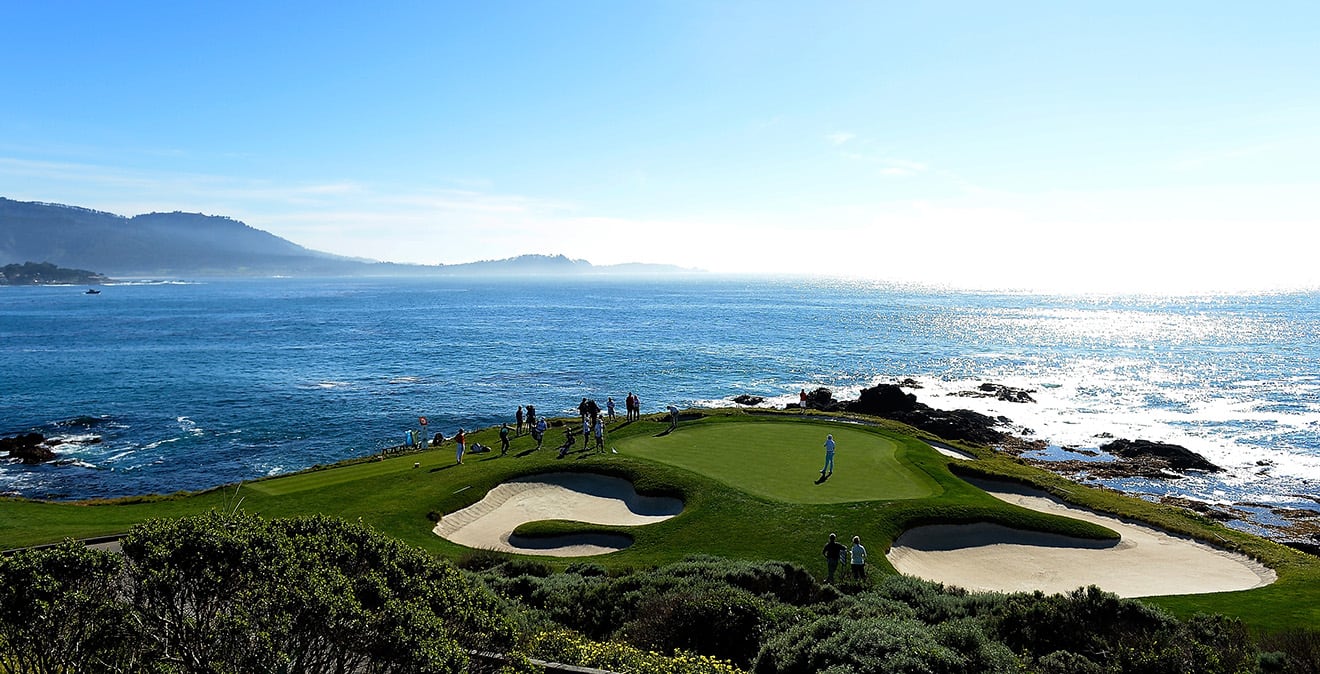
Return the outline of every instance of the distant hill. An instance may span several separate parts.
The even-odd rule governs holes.
[[[300,276],[411,275],[481,275],[655,273],[684,271],[669,265],[625,265],[599,266],[562,256],[534,255],[450,265],[409,265],[356,259],[315,251],[227,217],[178,212],[145,214],[130,217],[68,205],[16,201],[0,197],[0,265],[39,261],[63,267],[89,269],[118,278],[293,275]]]

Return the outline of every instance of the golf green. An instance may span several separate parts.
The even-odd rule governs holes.
[[[619,452],[683,468],[715,479],[737,489],[756,496],[789,503],[819,504],[923,498],[935,494],[939,488],[934,479],[899,459],[899,444],[878,430],[862,426],[820,422],[776,423],[767,421],[721,422],[696,422],[681,424],[674,432],[652,436],[634,436],[617,443]],[[834,473],[823,480],[821,474],[825,452],[823,445],[827,434],[832,434],[836,444]]]

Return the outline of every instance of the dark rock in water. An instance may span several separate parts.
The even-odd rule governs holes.
[[[807,408],[825,411],[830,411],[837,405],[830,390],[822,387],[814,390],[807,393],[806,404]]]
[[[861,391],[858,399],[843,406],[849,412],[881,417],[896,420],[936,435],[947,440],[955,440],[987,445],[998,442],[1006,435],[995,428],[1000,421],[983,414],[967,410],[937,410],[918,402],[915,395],[903,391],[897,384],[882,384]]]
[[[1031,403],[1035,401],[1030,394],[1036,391],[1023,389],[993,383],[982,383],[977,390],[957,392],[950,395],[962,397],[995,398],[1002,401],[1018,403]]]
[[[1093,457],[1099,456],[1099,452],[1087,449],[1083,449],[1073,446],[1065,446],[1061,448],[1067,452],[1079,454],[1086,456]]]
[[[7,452],[10,458],[17,458],[27,465],[34,465],[53,460],[57,455],[46,443],[46,438],[38,433],[29,433],[7,438],[0,438],[0,452]]]
[[[848,404],[847,410],[851,412],[883,417],[896,412],[907,412],[916,409],[918,404],[914,394],[904,392],[898,385],[888,384],[883,384],[860,391],[858,400]]]
[[[765,401],[764,397],[745,394],[733,397],[732,401],[736,404],[750,406],[758,405]]]
[[[1282,544],[1305,553],[1317,556],[1320,556],[1320,538],[1313,536],[1305,539],[1297,538],[1291,538],[1279,540]]]
[[[1143,440],[1118,439],[1112,442],[1099,446],[1101,450],[1125,459],[1155,459],[1163,461],[1171,470],[1194,470],[1210,472],[1222,472],[1223,469],[1210,462],[1202,456],[1179,445]]]
[[[1184,497],[1166,495],[1160,498],[1160,503],[1189,510],[1209,518],[1222,522],[1245,519],[1248,515],[1239,509],[1227,506],[1217,506]]]
[[[949,440],[957,440],[982,445],[988,445],[1001,441],[1005,434],[995,428],[997,421],[993,418],[974,411],[962,409],[945,411],[935,409],[922,405],[920,409],[905,413],[897,413],[889,417]]]
[[[906,378],[898,382],[898,386],[905,388],[916,389],[921,389],[924,387],[917,380],[910,378]]]

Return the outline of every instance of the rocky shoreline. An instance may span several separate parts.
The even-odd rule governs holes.
[[[1183,446],[1141,439],[1103,438],[1111,441],[1099,446],[1100,452],[1066,448],[1090,459],[1043,459],[1030,457],[1031,453],[1046,449],[1046,441],[1024,439],[1001,429],[1012,427],[1012,420],[1003,416],[993,417],[966,409],[939,410],[917,401],[916,395],[903,389],[921,389],[920,383],[912,379],[906,379],[890,384],[882,384],[862,390],[856,400],[836,400],[828,389],[822,388],[807,392],[806,409],[861,414],[895,420],[946,439],[989,448],[1012,455],[1020,461],[1080,482],[1109,479],[1136,478],[1171,481],[1182,479],[1189,473],[1216,473],[1225,470]],[[1220,521],[1250,521],[1266,530],[1268,538],[1302,551],[1320,555],[1320,512],[1301,508],[1285,508],[1254,503],[1210,504],[1182,497],[1166,496],[1160,499],[1165,504],[1188,509]],[[1026,404],[1034,403],[1033,391],[986,382],[972,390],[954,393],[959,397],[991,397],[1004,401]],[[1251,510],[1266,509],[1279,523],[1262,522]],[[788,403],[787,409],[802,409],[799,403]],[[1320,498],[1302,496],[1319,503]],[[1094,460],[1102,456],[1108,460]]]

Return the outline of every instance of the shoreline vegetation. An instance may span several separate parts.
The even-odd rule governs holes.
[[[341,579],[366,551],[398,547],[416,574],[469,588],[447,590],[449,597],[470,596],[481,616],[466,612],[464,620],[491,626],[494,642],[466,644],[462,628],[431,625],[432,635],[458,649],[498,650],[511,656],[621,669],[647,651],[659,659],[642,669],[681,672],[792,672],[833,662],[862,671],[885,671],[902,657],[948,658],[938,671],[1145,671],[1163,661],[1160,671],[1299,671],[1320,645],[1320,559],[1232,528],[1199,513],[1079,484],[988,446],[943,437],[888,419],[849,412],[728,408],[683,411],[676,429],[662,413],[609,423],[606,447],[555,452],[553,439],[577,419],[556,417],[543,450],[526,434],[512,438],[510,450],[470,454],[458,465],[450,442],[438,447],[405,448],[200,492],[69,503],[0,499],[0,547],[8,548],[122,533],[127,573],[157,565],[181,582],[192,575],[236,579],[253,570],[212,568],[245,557],[249,545],[334,550],[326,572],[308,556],[300,573]],[[1250,557],[1276,572],[1276,582],[1247,591],[1122,599],[1092,586],[1063,594],[970,592],[897,574],[884,554],[902,533],[924,525],[981,523],[1105,542],[1118,536],[1103,526],[1011,506],[986,494],[966,477],[1027,485],[1080,507],[1143,523]],[[679,515],[638,527],[550,519],[519,526],[517,534],[527,539],[604,535],[631,543],[612,553],[570,559],[477,550],[447,541],[431,531],[447,516],[476,504],[497,486],[537,475],[582,473],[625,479],[640,496],[676,499],[684,504]],[[870,551],[868,579],[827,584],[819,548],[830,531],[862,537]],[[814,475],[822,453],[816,445],[828,433],[841,441],[838,468],[828,479]],[[66,544],[0,555],[0,562],[83,555]],[[270,586],[251,578],[253,611],[272,593],[312,590]],[[169,545],[194,546],[196,568],[174,568]],[[499,448],[498,427],[468,433],[468,442]],[[1050,633],[1090,634],[1087,644],[1053,640],[1029,625],[1049,625]],[[235,598],[215,597],[221,612],[248,615]],[[406,594],[409,581],[390,575],[389,591]],[[352,581],[341,582],[340,601],[355,601]],[[485,591],[521,618],[498,613]],[[270,536],[295,538],[302,543],[258,543]],[[465,661],[456,655],[442,671],[461,671]],[[465,572],[464,581],[442,569],[452,564]],[[440,642],[415,647],[447,652]],[[292,605],[321,600],[299,594]],[[935,451],[941,445],[971,459]],[[515,639],[515,624],[532,631]],[[889,644],[887,634],[909,636]]]

